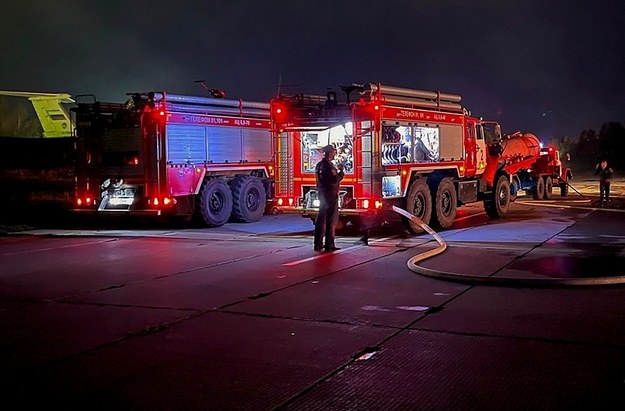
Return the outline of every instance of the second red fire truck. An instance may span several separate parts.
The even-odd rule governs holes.
[[[273,175],[273,152],[268,103],[174,94],[162,92],[132,93],[125,103],[108,103],[97,101],[94,96],[77,96],[78,103],[73,112],[76,140],[76,210],[104,214],[139,214],[197,216],[208,226],[220,226],[229,221],[253,222],[261,219],[271,196],[271,183]]]
[[[451,226],[461,205],[481,201],[490,217],[504,217],[520,189],[532,192],[538,197],[551,196],[552,185],[559,185],[564,196],[570,172],[561,163],[554,149],[541,152],[538,139],[529,133],[519,133],[502,137],[500,125],[471,115],[461,104],[461,95],[405,88],[372,83],[341,86],[346,98],[340,101],[332,90],[325,95],[298,94],[282,95],[271,101],[272,126],[274,131],[276,152],[274,212],[298,211],[305,217],[315,218],[318,208],[315,184],[315,165],[321,158],[321,147],[330,144],[337,148],[336,162],[346,166],[339,201],[341,223],[359,225],[365,219],[376,219],[388,205],[399,205],[426,223],[443,228]],[[421,227],[407,220],[412,232],[421,232]]]

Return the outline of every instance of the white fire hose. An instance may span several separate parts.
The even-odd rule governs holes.
[[[409,219],[420,226],[424,230],[431,235],[439,243],[439,247],[414,256],[409,259],[407,263],[408,268],[413,272],[422,273],[424,268],[417,265],[418,262],[442,253],[447,249],[447,244],[439,235],[420,219],[405,210],[393,205],[392,210]]]
[[[414,256],[409,259],[407,263],[408,268],[413,272],[433,278],[465,282],[484,284],[516,286],[573,286],[600,285],[621,284],[625,283],[625,276],[606,277],[572,278],[551,278],[495,277],[463,274],[446,272],[427,268],[418,265],[417,263],[421,261],[444,252],[447,248],[447,243],[433,230],[421,220],[407,211],[392,205],[392,210],[411,220],[432,236],[440,245],[436,248]]]

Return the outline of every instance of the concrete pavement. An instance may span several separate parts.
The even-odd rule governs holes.
[[[282,235],[287,220],[275,215],[267,220],[279,230],[265,236],[260,225],[234,227],[247,230],[243,241],[230,231],[157,236],[0,236],[0,355],[3,399],[11,410],[54,408],[69,410],[584,410],[588,409],[621,410],[625,405],[625,335],[622,286],[566,287],[497,286],[445,281],[412,273],[405,264],[411,256],[434,247],[431,238],[381,239],[368,247],[348,244],[349,238],[341,238],[343,251],[319,256],[311,251],[310,227],[295,237]],[[440,234],[451,246],[444,254],[421,262],[428,269],[494,277],[622,274],[625,226],[622,213],[574,208],[548,209],[539,215],[523,204],[511,219],[455,228]]]

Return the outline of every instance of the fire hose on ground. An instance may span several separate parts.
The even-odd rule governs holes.
[[[407,264],[410,269],[415,272],[420,272],[422,267],[417,265],[418,262],[442,253],[447,249],[447,244],[437,233],[421,220],[407,211],[393,205],[392,207],[395,212],[409,219],[420,226],[425,231],[433,237],[440,245],[436,248],[425,252],[412,257],[408,260]]]
[[[447,250],[447,244],[442,237],[420,219],[405,210],[395,206],[392,206],[393,211],[410,220],[418,225],[438,242],[439,246],[435,248],[416,255],[412,257],[407,261],[407,265],[410,270],[418,274],[433,278],[465,283],[491,285],[514,286],[526,287],[529,286],[541,286],[545,287],[562,286],[573,286],[604,285],[621,284],[625,283],[625,276],[586,278],[534,278],[512,277],[498,277],[471,275],[441,271],[427,268],[417,264],[419,262],[440,254]]]

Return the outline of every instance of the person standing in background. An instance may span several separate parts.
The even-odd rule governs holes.
[[[601,206],[607,205],[610,200],[610,187],[611,179],[613,175],[613,170],[608,164],[607,160],[603,159],[596,167],[595,174],[599,176],[600,203]]]

